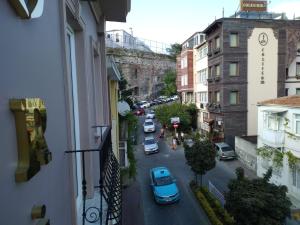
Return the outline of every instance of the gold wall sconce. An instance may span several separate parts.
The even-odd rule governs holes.
[[[44,219],[46,212],[46,206],[44,205],[36,205],[38,206],[33,206],[32,210],[31,211],[31,216],[32,220],[39,219],[38,223],[35,225],[50,225],[50,220],[45,218]]]
[[[16,130],[18,149],[18,163],[17,168],[15,174],[15,178],[16,182],[23,182],[27,181],[35,175],[40,170],[40,166],[47,164],[52,160],[52,155],[48,148],[44,135],[46,128],[46,109],[44,103],[41,99],[37,98],[26,98],[24,99],[11,99],[9,103],[11,111],[14,113]]]

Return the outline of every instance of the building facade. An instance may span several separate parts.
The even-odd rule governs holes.
[[[177,82],[177,90],[180,94],[181,99],[184,104],[190,103],[194,103],[195,101],[194,90],[194,69],[193,62],[194,64],[193,55],[193,50],[194,46],[198,45],[204,41],[205,39],[205,35],[199,32],[196,32],[190,37],[185,41],[182,44],[182,50],[180,54],[178,55],[176,59],[177,79],[176,84]]]
[[[257,131],[257,110],[256,106],[257,102],[267,99],[276,98],[285,95],[285,89],[286,71],[290,64],[289,58],[296,58],[296,44],[299,39],[299,27],[300,21],[294,20],[277,20],[255,19],[231,18],[224,18],[215,21],[205,30],[208,46],[208,93],[209,103],[208,105],[211,118],[214,120],[214,128],[215,136],[226,141],[234,147],[234,136],[251,135],[256,135]],[[293,49],[286,48],[294,45]]]
[[[270,180],[277,185],[285,185],[288,187],[288,191],[295,208],[300,208],[300,148],[299,150],[300,142],[300,96],[293,96],[283,97],[275,99],[263,101],[258,104],[258,138],[257,147],[270,153],[267,157],[258,156],[257,165],[257,175],[262,177],[263,175],[269,167],[273,167],[273,175]],[[282,161],[280,162],[274,161],[275,155],[282,155]],[[292,164],[290,155],[297,159],[296,163]]]
[[[199,109],[198,114],[198,119],[197,124],[198,128],[203,135],[208,134],[210,131],[209,117],[209,113],[207,109],[208,97],[208,86],[207,82],[208,68],[207,49],[208,50],[207,44],[204,39],[203,42],[198,45],[195,46],[193,50],[193,57],[194,63],[193,61],[194,69],[194,89],[195,103],[198,109]]]
[[[130,8],[130,0],[114,1],[88,2],[76,0],[58,0],[50,1],[36,0],[22,4],[17,1],[3,1],[0,8],[1,30],[1,59],[0,106],[1,130],[3,150],[0,158],[1,212],[1,224],[22,224],[26,225],[41,224],[56,224],[74,225],[88,224],[83,212],[89,217],[92,211],[87,211],[89,206],[97,206],[103,216],[98,213],[96,219],[116,223],[120,222],[121,214],[119,200],[111,200],[112,193],[120,199],[120,192],[111,191],[104,179],[114,182],[114,187],[118,187],[121,177],[116,173],[112,176],[105,172],[108,164],[118,171],[118,153],[112,151],[112,135],[110,131],[112,123],[110,104],[109,79],[106,66],[105,37],[105,21],[125,21]],[[112,219],[113,212],[117,219]],[[100,198],[103,204],[99,206]]]

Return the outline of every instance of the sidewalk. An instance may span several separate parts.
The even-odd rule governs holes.
[[[131,185],[122,190],[122,224],[125,225],[144,225],[144,217],[143,206],[142,202],[140,186],[138,182],[134,181]]]

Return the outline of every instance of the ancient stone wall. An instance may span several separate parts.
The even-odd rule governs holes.
[[[176,62],[167,55],[151,53],[152,52],[144,52],[135,50],[131,50],[118,48],[107,48],[107,54],[113,55],[116,63],[117,64],[121,74],[125,77],[128,83],[127,88],[128,89],[132,90],[133,95],[137,100],[141,100],[154,98],[158,96],[160,91],[164,86],[164,76],[166,71],[170,70],[175,71],[176,66]]]

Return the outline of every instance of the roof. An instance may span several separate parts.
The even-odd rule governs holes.
[[[258,103],[258,106],[267,106],[274,105],[283,106],[296,107],[300,107],[300,96],[296,95],[292,95],[292,96],[281,97],[279,98],[266,100]]]
[[[196,35],[199,34],[204,33],[200,31],[198,31],[194,33],[188,38],[183,42],[182,42],[181,46],[182,45],[188,41]]]
[[[153,135],[149,135],[151,136],[147,136],[146,135],[145,140],[149,140],[154,139]]]
[[[157,168],[152,168],[152,170],[154,174],[155,177],[162,177],[169,176],[170,174],[169,170],[165,167],[155,167]]]
[[[223,147],[230,147],[227,143],[223,142],[218,142],[220,143],[216,143],[214,144],[222,148]]]

